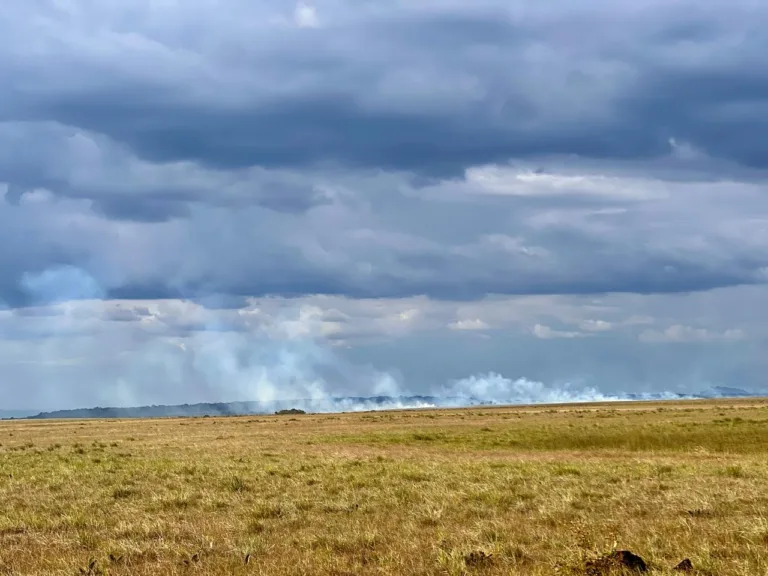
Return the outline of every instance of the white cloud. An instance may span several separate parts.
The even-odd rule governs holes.
[[[695,328],[690,326],[680,325],[673,325],[662,331],[646,330],[640,333],[638,337],[642,342],[657,343],[675,343],[698,342],[731,342],[745,339],[746,335],[742,329],[727,329],[723,331],[714,331],[703,328]]]
[[[649,180],[586,173],[580,174],[544,173],[528,170],[522,170],[501,165],[486,165],[469,168],[464,172],[467,191],[510,196],[576,196],[581,195],[602,197],[623,200],[648,200],[664,198],[668,194],[660,183]]]
[[[609,322],[602,320],[595,320],[589,319],[581,322],[580,327],[583,330],[590,332],[602,332],[611,330],[613,328],[613,324]]]
[[[587,334],[574,331],[563,331],[555,330],[545,325],[537,324],[532,328],[532,332],[538,339],[569,339],[585,337]]]
[[[456,321],[449,324],[448,327],[453,330],[466,331],[485,330],[490,327],[487,323],[479,319],[462,319]]]
[[[294,19],[297,25],[301,28],[317,28],[319,24],[316,8],[302,2],[298,2],[295,8],[294,15]]]

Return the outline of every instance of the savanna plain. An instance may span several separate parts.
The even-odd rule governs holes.
[[[0,421],[0,574],[70,575],[75,574],[176,574],[345,575],[371,574],[434,575],[486,574],[551,575],[620,574],[622,569],[594,562],[615,550],[630,550],[644,558],[650,574],[677,574],[673,567],[688,557],[695,573],[722,576],[768,576],[768,400],[729,400],[384,412],[351,414],[101,421]]]

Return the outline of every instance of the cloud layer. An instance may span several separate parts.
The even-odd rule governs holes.
[[[374,391],[382,373],[416,391],[475,373],[499,372],[511,379],[584,379],[601,388],[670,387],[670,376],[758,387],[763,331],[743,302],[762,303],[768,274],[768,73],[765,60],[768,7],[746,0],[618,3],[596,0],[572,4],[486,1],[411,2],[323,0],[297,3],[198,0],[186,3],[29,0],[12,4],[0,13],[0,292],[3,392],[15,404],[138,400],[245,395],[241,386],[222,387],[221,380],[274,382],[283,346],[297,356],[295,330],[306,330],[307,353],[332,350],[334,375],[315,365],[300,370],[303,379],[342,390]],[[188,358],[204,358],[211,333],[231,343],[230,351],[257,346],[272,350],[270,359],[250,354],[242,373],[214,376]],[[448,369],[416,367],[407,350],[461,350],[468,342],[483,344]],[[510,341],[536,359],[514,365],[501,359]],[[633,368],[617,383],[606,365],[623,360]],[[547,351],[568,357],[559,373],[545,368]],[[610,299],[612,314],[590,316],[591,301]],[[648,350],[665,357],[652,368],[641,361]],[[48,402],[52,381],[61,395]],[[170,382],[158,392],[151,380]],[[48,368],[65,364],[61,377]]]

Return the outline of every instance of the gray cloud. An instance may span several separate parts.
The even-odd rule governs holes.
[[[198,381],[201,398],[216,379],[193,365],[197,357],[167,338],[200,343],[199,333],[231,334],[233,351],[309,329],[313,344],[385,370],[402,365],[404,377],[429,380],[493,371],[515,378],[615,377],[633,385],[696,378],[751,380],[753,346],[763,337],[748,320],[739,295],[764,292],[768,274],[768,179],[766,35],[762,31],[768,8],[753,2],[643,0],[630,6],[604,0],[570,3],[480,1],[427,3],[320,0],[299,5],[229,1],[225,10],[212,1],[162,5],[148,0],[68,3],[34,0],[12,3],[0,13],[0,313],[10,315],[2,333],[9,350],[31,359],[16,375],[26,383],[61,365],[72,377],[61,377],[91,400],[77,382],[138,380],[119,350],[142,350],[148,363],[140,376],[166,377],[164,358],[173,366],[172,382]],[[316,298],[342,299],[301,319],[255,314],[249,307],[253,297],[273,298],[298,306]],[[536,316],[510,326],[499,307],[490,315],[483,303],[510,296],[546,303]],[[470,349],[438,369],[415,365],[424,354],[439,356],[443,340],[449,350]],[[561,373],[546,370],[548,349],[568,356]],[[563,313],[560,298],[574,298],[594,314]],[[514,366],[500,359],[514,343],[523,374],[507,374]],[[623,297],[620,316],[589,302]],[[85,350],[111,350],[111,365],[94,363]],[[650,346],[663,358],[653,370],[641,364]],[[157,306],[201,306],[187,318]],[[602,369],[598,359],[613,355],[628,368]],[[103,312],[89,315],[75,302],[99,302]],[[713,309],[700,304],[700,298],[722,293]],[[708,355],[701,370],[691,368],[696,353]],[[301,369],[312,379],[328,367]],[[647,304],[654,297],[678,309]],[[102,323],[103,337],[94,340],[93,327]],[[345,382],[358,372],[347,365]],[[721,318],[724,309],[741,319]]]
[[[108,10],[89,2],[64,10],[49,2],[20,4],[3,16],[5,111],[6,119],[52,120],[107,135],[131,147],[140,157],[157,161],[190,160],[217,167],[300,166],[329,160],[349,165],[406,169],[425,174],[455,174],[467,166],[527,155],[574,153],[589,157],[634,158],[663,154],[669,136],[693,141],[711,154],[749,165],[764,165],[764,100],[768,96],[764,62],[765,38],[758,23],[766,16],[764,8],[752,2],[698,4],[645,1],[632,10],[603,0],[594,0],[575,7],[562,5],[533,8],[528,2],[409,6],[389,1],[376,8],[356,2],[317,2],[318,28],[296,27],[289,5],[230,2],[225,16],[216,5],[201,3],[181,11],[152,9],[149,2],[112,4]]]
[[[139,190],[130,194],[130,172],[118,183],[127,190],[90,199],[63,197],[43,189],[26,192],[12,203],[0,204],[0,220],[8,223],[0,261],[6,271],[0,293],[11,306],[93,294],[67,287],[72,273],[58,281],[56,275],[74,269],[106,298],[193,298],[210,303],[263,295],[345,294],[354,297],[402,297],[418,294],[452,300],[472,300],[488,294],[569,294],[686,292],[765,282],[768,259],[763,248],[768,237],[768,199],[763,178],[751,171],[742,179],[717,180],[710,175],[686,176],[684,161],[678,179],[663,176],[675,162],[572,165],[542,158],[534,164],[547,167],[533,172],[525,163],[471,168],[463,177],[415,185],[407,174],[331,169],[289,172],[260,169],[250,174],[253,184],[269,190],[272,182],[290,181],[294,189],[314,190],[324,200],[300,210],[277,211],[244,192],[214,188],[223,174],[189,166],[193,186],[209,178],[213,197],[186,203],[185,217],[156,220],[114,219],[97,208],[104,198],[146,206]],[[154,178],[177,177],[176,165],[150,165]],[[36,287],[37,277],[48,278],[48,289]],[[635,173],[645,165],[651,174],[642,178]]]

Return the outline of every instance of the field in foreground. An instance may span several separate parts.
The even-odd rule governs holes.
[[[351,575],[356,574],[517,574],[521,575],[588,574],[585,563],[618,547],[642,555],[654,574],[671,574],[678,561],[689,557],[700,575],[768,576],[768,400],[746,400],[419,411],[316,416],[212,418],[129,421],[0,421],[0,574],[80,574],[171,574]]]

